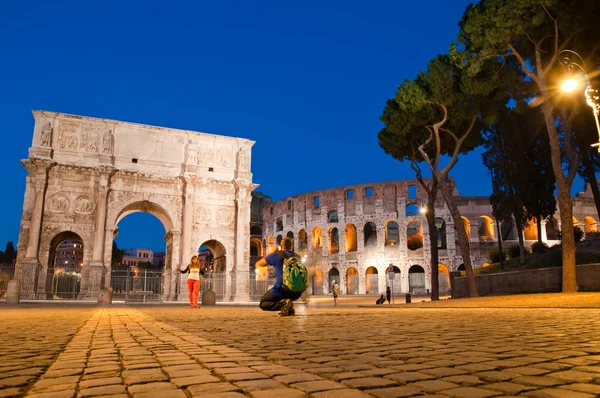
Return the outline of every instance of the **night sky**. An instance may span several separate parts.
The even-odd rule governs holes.
[[[458,0],[404,1],[304,1],[300,2],[240,0],[158,2],[154,1],[3,1],[0,7],[0,85],[2,126],[0,164],[3,170],[1,204],[4,215],[0,230],[0,250],[9,239],[17,243],[26,173],[18,161],[27,157],[33,131],[31,110],[38,109],[247,138],[256,141],[252,154],[253,181],[261,186],[257,189],[276,200],[304,192],[354,184],[415,178],[408,163],[401,163],[386,155],[378,145],[377,134],[383,126],[379,119],[387,99],[393,97],[397,87],[405,79],[413,79],[435,55],[446,52],[458,31],[458,22],[469,1]],[[164,251],[164,228],[154,216],[138,213],[126,217],[119,225],[118,245],[122,248],[141,247]],[[480,150],[461,158],[452,174],[462,195],[488,195],[492,192],[488,173],[481,162]],[[279,156],[288,159],[286,165],[274,167]],[[576,179],[573,192],[580,191],[584,183]],[[293,177],[282,181],[284,173]]]

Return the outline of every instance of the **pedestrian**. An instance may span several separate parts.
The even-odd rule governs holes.
[[[275,282],[272,288],[265,293],[261,299],[259,306],[264,311],[280,311],[279,316],[290,316],[295,315],[295,310],[292,302],[301,297],[304,290],[306,290],[308,277],[306,270],[302,265],[304,275],[303,276],[306,281],[306,286],[304,286],[302,291],[293,291],[288,287],[284,285],[284,263],[286,259],[294,258],[300,262],[301,257],[294,253],[292,249],[292,240],[289,238],[283,238],[280,245],[282,250],[274,252],[269,255],[258,260],[255,266],[260,267],[273,266],[275,273]]]
[[[334,306],[337,306],[338,304],[338,297],[340,294],[340,287],[337,281],[335,279],[332,283],[332,291],[334,302]]]
[[[389,305],[390,302],[391,304],[391,291],[390,286],[387,286],[386,289],[386,297]]]
[[[379,305],[380,305],[384,304],[386,300],[383,294],[382,294],[380,298],[376,300],[376,304]]]
[[[191,257],[190,262],[186,268],[179,271],[183,274],[189,272],[187,280],[188,289],[189,295],[189,299],[191,308],[198,308],[198,298],[200,287],[200,281],[201,277],[204,273],[200,266],[199,257],[195,255]]]

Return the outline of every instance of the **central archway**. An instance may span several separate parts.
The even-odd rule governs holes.
[[[222,243],[217,240],[212,239],[202,243],[198,249],[199,257],[206,258],[204,262],[205,266],[205,273],[201,283],[200,294],[207,290],[214,290],[217,301],[224,301],[227,291],[226,287],[227,285],[227,257],[225,247]],[[187,297],[187,284],[181,282],[180,295],[179,293],[180,300]]]

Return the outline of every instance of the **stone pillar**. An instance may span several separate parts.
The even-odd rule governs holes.
[[[249,247],[250,243],[249,238],[250,217],[251,195],[250,196],[251,188],[244,180],[235,180],[236,194],[235,234],[234,261],[233,273],[231,278],[232,288],[231,301],[239,302],[240,301],[250,301],[249,290]]]
[[[88,264],[83,265],[88,266],[90,272],[84,274],[89,278],[87,282],[82,280],[82,285],[87,284],[86,295],[90,298],[95,298],[99,296],[100,289],[108,289],[110,286],[110,274],[111,266],[110,261],[105,264],[105,251],[109,251],[112,258],[112,239],[108,243],[106,237],[106,220],[108,201],[108,193],[110,186],[110,178],[114,170],[112,167],[99,167],[100,174],[98,184],[98,200],[96,212],[96,222],[95,235],[93,244],[92,261]],[[88,282],[94,281],[93,284]]]
[[[185,264],[189,257],[191,257],[193,253],[197,254],[197,248],[192,248],[191,245],[192,231],[191,233],[192,225],[193,209],[192,211],[193,186],[188,179],[183,179],[182,194],[183,203],[182,212],[182,225],[181,248],[181,255],[178,259],[177,262],[181,265]]]
[[[38,255],[41,234],[45,191],[48,178],[48,172],[55,163],[48,160],[34,159],[22,162],[28,172],[29,189],[26,193],[33,197],[33,203],[31,208],[28,241],[25,257],[18,268],[21,268],[16,273],[20,278],[21,286],[20,293],[21,299],[35,299],[36,279],[41,267]]]
[[[167,232],[165,239],[167,243],[167,250],[171,249],[170,262],[169,264],[165,263],[165,273],[170,273],[171,275],[170,285],[168,300],[171,301],[176,301],[178,292],[179,272],[177,268],[178,263],[181,258],[180,244],[181,238],[181,232],[176,230],[172,230]]]
[[[547,232],[546,228],[547,220],[542,220],[541,223],[541,238],[543,242],[546,242],[548,240],[547,237]]]

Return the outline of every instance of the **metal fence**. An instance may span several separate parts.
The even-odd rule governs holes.
[[[123,300],[127,302],[137,302],[162,301],[164,289],[164,270],[133,270],[128,268],[126,269],[112,269],[111,272],[110,284],[113,291],[113,300]]]
[[[9,281],[14,278],[15,268],[14,264],[0,264],[0,298],[5,299],[6,295],[7,286]]]
[[[47,276],[47,286],[46,295],[47,299],[69,299],[74,300],[78,298],[80,292],[81,282],[81,273],[73,271],[58,271]]]

